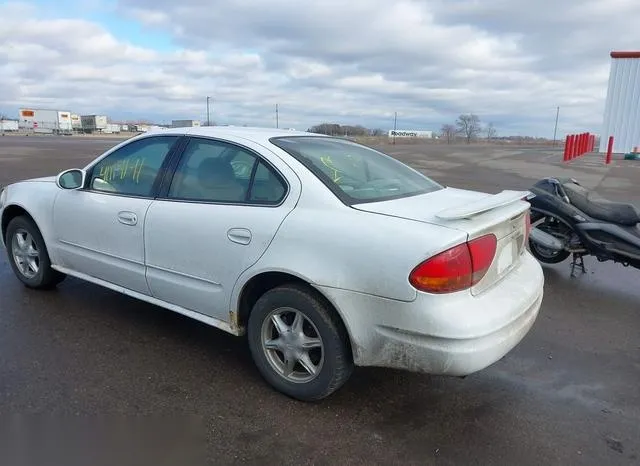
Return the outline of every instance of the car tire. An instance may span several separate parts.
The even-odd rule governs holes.
[[[262,377],[275,389],[292,398],[303,401],[317,401],[327,397],[344,385],[352,373],[354,366],[347,333],[342,323],[331,307],[323,300],[311,288],[295,284],[288,284],[271,289],[261,296],[254,305],[248,320],[248,342],[253,359]],[[293,361],[293,371],[288,374],[292,366],[286,363]]]
[[[51,263],[44,240],[38,228],[32,220],[25,216],[19,216],[12,219],[8,224],[5,241],[9,262],[17,278],[28,288],[39,289],[48,289],[54,287],[62,281],[67,276],[51,268]],[[34,262],[25,264],[27,257]],[[14,250],[18,245],[18,251]],[[24,247],[20,247],[21,243]]]

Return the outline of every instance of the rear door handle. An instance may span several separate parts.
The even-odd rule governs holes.
[[[137,215],[132,212],[122,211],[118,213],[118,221],[123,224],[132,226],[137,224]]]
[[[228,230],[227,235],[229,240],[236,243],[244,245],[248,245],[251,241],[252,237],[250,230],[243,228],[233,228]]]

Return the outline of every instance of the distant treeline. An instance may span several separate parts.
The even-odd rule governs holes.
[[[386,130],[378,129],[370,129],[360,125],[353,126],[351,125],[343,125],[332,123],[323,123],[310,127],[307,131],[309,132],[327,135],[356,136],[381,136],[387,134]]]

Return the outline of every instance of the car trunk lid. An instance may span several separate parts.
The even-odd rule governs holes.
[[[477,295],[497,283],[518,265],[525,250],[528,220],[527,215],[529,204],[520,200],[528,196],[529,191],[503,191],[497,195],[451,188],[445,188],[431,193],[387,201],[359,204],[352,206],[359,210],[384,215],[393,216],[455,229],[466,233],[468,241],[487,234],[494,234],[497,239],[497,247],[494,259],[484,278],[471,289],[472,294]]]

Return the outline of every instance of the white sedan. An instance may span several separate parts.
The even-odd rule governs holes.
[[[495,195],[445,187],[383,153],[345,139],[287,130],[231,127],[176,128],[137,136],[112,148],[84,168],[67,170],[54,177],[33,179],[8,185],[0,195],[1,236],[16,277],[30,288],[50,288],[70,275],[185,315],[238,336],[246,334],[253,360],[265,380],[278,390],[299,400],[319,400],[345,384],[355,366],[389,367],[458,377],[479,371],[499,360],[518,344],[533,325],[542,303],[543,271],[525,247],[529,230],[527,192],[505,191]]]

